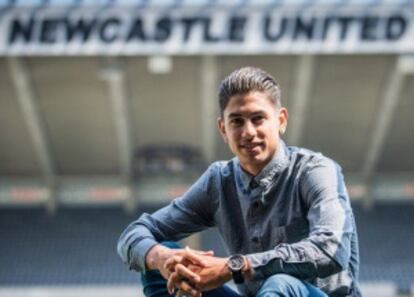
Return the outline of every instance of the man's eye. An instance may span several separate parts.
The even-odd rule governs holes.
[[[252,119],[253,122],[258,124],[262,122],[264,119],[264,117],[262,116],[257,116]]]
[[[233,119],[232,119],[230,123],[233,125],[237,125],[238,126],[243,124],[243,120],[239,118],[235,118]]]

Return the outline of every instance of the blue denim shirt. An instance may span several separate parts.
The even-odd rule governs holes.
[[[145,213],[127,227],[120,237],[118,244],[118,253],[131,269],[142,271],[146,270],[145,257],[150,248],[158,242],[169,240],[177,241],[193,233],[198,232],[210,227],[217,226],[230,254],[240,253],[247,256],[253,269],[253,278],[238,287],[241,293],[247,296],[253,296],[267,277],[277,273],[286,273],[307,281],[315,285],[331,296],[361,296],[357,281],[359,261],[358,244],[354,218],[340,167],[333,161],[318,153],[295,147],[288,147],[282,142],[274,157],[258,175],[253,177],[242,169],[237,158],[213,163],[191,188],[181,197],[175,199],[167,206],[150,215]]]

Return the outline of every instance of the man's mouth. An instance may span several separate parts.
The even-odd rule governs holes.
[[[246,143],[241,145],[240,146],[240,147],[248,150],[255,150],[253,149],[258,148],[262,146],[262,143]]]

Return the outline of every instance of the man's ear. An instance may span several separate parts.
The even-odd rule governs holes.
[[[288,117],[288,112],[286,108],[285,107],[281,107],[279,111],[278,117],[279,123],[279,131],[280,135],[283,135],[285,132],[287,127]]]
[[[225,143],[227,143],[228,142],[225,128],[224,119],[222,117],[218,117],[217,119],[217,123],[218,129]]]

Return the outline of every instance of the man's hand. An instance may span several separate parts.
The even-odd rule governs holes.
[[[225,283],[231,279],[231,274],[227,267],[227,258],[214,257],[211,255],[201,255],[196,252],[186,248],[187,252],[186,256],[195,257],[203,264],[199,265],[192,263],[185,265],[182,261],[181,263],[177,262],[175,257],[168,259],[165,263],[166,268],[172,271],[171,267],[174,267],[174,272],[172,272],[168,280],[167,287],[169,292],[172,293],[176,287],[179,289],[177,296],[181,297],[184,293],[192,297],[196,297],[200,296],[200,292],[210,290],[218,287]]]
[[[205,264],[200,256],[210,256],[214,255],[214,251],[200,251],[187,249],[171,249],[160,244],[153,246],[147,254],[146,259],[147,268],[150,270],[156,269],[160,271],[161,275],[167,280],[174,271],[174,266],[169,265],[165,265],[167,260],[171,259],[170,262],[174,261],[175,264],[181,264],[185,267],[192,265],[196,265],[201,267]],[[192,275],[195,277],[195,274]]]

